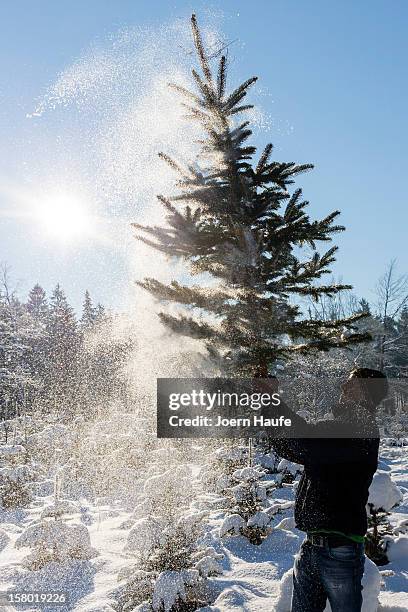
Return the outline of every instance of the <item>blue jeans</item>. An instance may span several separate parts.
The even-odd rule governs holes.
[[[296,557],[293,574],[292,612],[323,612],[328,598],[333,612],[360,612],[362,604],[362,589],[361,582],[364,570],[364,551],[363,544],[351,542],[347,545],[333,548],[328,546],[319,547],[305,541],[302,545],[299,553]]]

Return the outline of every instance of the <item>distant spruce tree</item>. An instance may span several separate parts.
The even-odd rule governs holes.
[[[21,309],[21,305],[15,297],[10,301],[4,300],[0,294],[0,420],[6,420],[19,414],[20,408],[24,398],[24,388],[32,384],[32,380],[26,362],[30,336],[30,327],[24,317]]]
[[[85,291],[82,313],[81,320],[80,320],[82,327],[86,328],[90,328],[95,323],[97,316],[97,309],[93,305],[92,300],[90,294],[88,290]]]
[[[51,408],[55,410],[62,408],[67,412],[75,402],[75,392],[78,382],[78,355],[81,347],[77,323],[74,311],[70,305],[61,287],[58,283],[50,298],[49,313],[47,325],[47,378],[44,382],[44,390],[48,403],[51,402]]]
[[[48,306],[47,301],[46,294],[43,288],[38,284],[37,284],[30,290],[27,303],[27,309],[31,316],[33,316],[36,321],[42,323],[47,320],[48,312]]]
[[[329,267],[335,260],[335,245],[321,255],[316,248],[318,243],[331,241],[332,235],[345,230],[343,226],[334,223],[340,211],[334,211],[322,220],[312,220],[306,212],[308,202],[303,200],[301,189],[290,191],[295,176],[312,168],[311,164],[284,163],[271,160],[272,144],[267,145],[256,163],[252,161],[256,148],[246,143],[251,135],[250,121],[238,122],[235,117],[251,109],[252,105],[243,103],[249,89],[258,78],[251,77],[230,93],[226,93],[227,60],[221,57],[215,77],[194,14],[191,19],[193,37],[201,71],[191,70],[197,89],[193,92],[174,84],[169,85],[185,98],[188,117],[199,122],[205,136],[200,141],[201,151],[195,163],[183,168],[166,154],[159,154],[179,175],[179,193],[173,197],[157,196],[166,211],[166,227],[151,227],[135,223],[138,239],[171,257],[185,259],[191,274],[206,273],[219,283],[192,286],[173,281],[168,286],[153,278],[146,278],[139,284],[162,302],[173,302],[187,308],[177,316],[162,311],[159,318],[172,332],[203,340],[212,356],[226,372],[264,371],[278,358],[288,357],[291,353],[342,347],[369,339],[368,334],[358,332],[354,325],[365,313],[358,313],[350,317],[332,321],[304,318],[295,297],[333,295],[351,286],[340,284],[322,284],[317,281],[330,272]]]
[[[29,340],[29,345],[30,349],[27,360],[28,366],[32,376],[36,379],[37,383],[35,387],[30,389],[27,399],[30,405],[35,401],[35,398],[42,395],[41,388],[48,375],[47,371],[49,366],[47,358],[49,345],[47,328],[49,323],[49,307],[45,291],[38,283],[30,290],[26,306],[27,312],[32,321],[33,332]]]

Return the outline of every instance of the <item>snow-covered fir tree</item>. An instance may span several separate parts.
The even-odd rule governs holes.
[[[134,556],[136,562],[134,566],[124,568],[118,577],[123,583],[116,592],[117,606],[119,611],[132,610],[141,605],[146,610],[154,610],[158,612],[162,610],[194,610],[208,603],[207,578],[222,572],[220,562],[223,556],[210,546],[200,545],[199,540],[203,533],[202,523],[205,513],[192,506],[192,473],[187,465],[179,465],[146,479],[143,488],[143,496],[135,510],[135,518],[127,540],[126,551]]]
[[[41,324],[46,318],[48,313],[48,305],[45,291],[38,283],[30,290],[27,303],[27,309],[31,316],[37,321]]]
[[[15,544],[17,548],[30,548],[31,552],[23,559],[24,566],[29,570],[34,571],[39,570],[51,563],[63,564],[75,560],[88,560],[96,556],[97,552],[91,545],[89,533],[87,527],[81,523],[69,523],[60,518],[44,518],[28,527],[18,538]]]
[[[400,489],[391,479],[388,473],[380,470],[375,473],[375,474],[369,490],[369,496],[367,505],[368,529],[365,545],[366,555],[378,565],[385,565],[388,561],[386,553],[386,548],[387,536],[392,535],[392,528],[388,518],[392,509],[402,501],[403,497]]]
[[[239,534],[245,536],[253,544],[261,544],[262,540],[270,533],[273,516],[267,512],[268,508],[268,491],[274,488],[274,483],[262,480],[265,473],[259,466],[251,467],[248,466],[235,470],[231,476],[229,486],[225,487],[223,492],[230,505],[229,512],[220,527],[220,537]]]
[[[35,472],[35,468],[26,447],[21,444],[6,445],[0,446],[0,508],[6,510],[12,510],[18,508],[27,507],[32,498],[32,492],[29,484],[34,480]]]
[[[254,450],[253,465],[248,465],[248,446],[235,445],[223,446],[208,455],[207,461],[202,467],[200,473],[200,480],[206,493],[200,497],[200,508],[222,511],[226,514],[220,526],[220,538],[226,538],[236,536],[244,536],[253,544],[259,545],[266,538],[273,528],[274,515],[281,511],[281,506],[273,501],[272,494],[281,485],[289,471],[292,476],[288,481],[292,482],[300,470],[300,466],[280,461],[275,454],[264,449],[262,444],[256,444]]]

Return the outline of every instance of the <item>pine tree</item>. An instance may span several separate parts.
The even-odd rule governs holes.
[[[389,563],[385,550],[384,536],[392,534],[392,528],[388,519],[390,513],[374,507],[373,504],[368,504],[367,512],[368,524],[368,529],[365,542],[365,552],[367,556],[379,566]]]
[[[185,98],[184,106],[190,119],[198,121],[204,134],[199,157],[185,169],[163,152],[158,155],[179,174],[179,193],[173,197],[157,196],[166,211],[167,227],[151,227],[134,223],[138,239],[170,257],[185,259],[191,274],[211,275],[218,285],[184,285],[175,281],[166,285],[151,277],[138,283],[162,302],[174,302],[184,307],[186,311],[178,315],[159,313],[161,321],[173,332],[204,341],[212,357],[222,365],[224,371],[248,373],[248,368],[264,372],[269,364],[292,353],[346,346],[370,338],[354,329],[354,324],[364,313],[332,321],[302,318],[298,297],[333,295],[351,286],[340,284],[318,284],[335,260],[336,246],[320,255],[317,243],[327,242],[345,227],[335,223],[340,211],[334,211],[321,220],[312,220],[306,212],[308,202],[303,200],[301,189],[291,190],[296,175],[311,169],[312,165],[271,161],[272,145],[268,143],[257,162],[252,161],[257,149],[246,142],[252,134],[249,121],[238,122],[236,118],[253,107],[244,102],[248,91],[258,78],[251,77],[230,93],[226,93],[227,59],[222,55],[215,77],[194,14],[191,19],[193,36],[202,74],[193,69],[194,93],[174,83],[172,88]]]
[[[359,301],[359,310],[362,312],[367,313],[367,315],[371,315],[371,311],[369,303],[365,298],[361,298]]]
[[[27,303],[27,309],[30,314],[36,321],[41,323],[45,320],[48,313],[48,307],[45,290],[38,284],[36,284],[30,291]]]
[[[75,389],[77,385],[77,364],[80,340],[74,311],[68,302],[64,292],[58,283],[50,298],[49,317],[47,327],[48,342],[47,353],[48,366],[47,371],[47,379],[45,383],[45,391],[53,409],[63,407],[66,411],[75,399]]]
[[[8,510],[26,506],[31,501],[31,494],[29,484],[33,479],[35,471],[32,461],[30,461],[30,455],[26,448],[20,444],[6,445],[1,445],[0,452],[0,507]]]
[[[107,315],[105,307],[100,303],[98,303],[95,308],[96,318],[97,321],[103,321],[105,318],[106,320]]]
[[[125,551],[135,556],[136,565],[132,568],[127,568],[119,574],[119,578],[127,581],[116,591],[117,609],[122,612],[135,609],[142,604],[146,604],[146,609],[161,610],[196,610],[209,603],[208,598],[209,591],[206,583],[207,577],[223,573],[219,562],[224,556],[217,553],[213,547],[198,542],[203,535],[203,521],[205,513],[198,510],[191,505],[192,483],[191,469],[185,465],[178,465],[159,474],[153,475],[144,482],[142,500],[135,511],[143,515],[135,521],[128,535]]]
[[[30,291],[26,305],[26,309],[31,320],[32,324],[33,332],[29,341],[30,350],[28,358],[28,364],[31,374],[37,380],[37,385],[31,388],[28,399],[31,405],[34,402],[36,397],[42,393],[38,391],[47,375],[47,368],[49,364],[47,364],[47,327],[49,320],[49,307],[44,289],[37,283]]]
[[[15,414],[11,414],[11,405],[18,391],[18,382],[15,375],[21,351],[18,336],[16,332],[14,321],[10,311],[6,304],[0,302],[0,379],[1,391],[0,402],[2,409],[2,419],[6,419]]]
[[[98,309],[94,308],[90,294],[88,290],[86,290],[85,293],[82,314],[81,321],[81,325],[86,328],[92,326],[95,321],[97,317],[97,310]]]
[[[36,383],[31,373],[28,363],[30,350],[30,343],[33,333],[32,327],[24,307],[14,294],[10,299],[0,294],[0,417],[5,420],[16,415],[20,415],[21,408],[25,401],[25,396],[28,388]]]

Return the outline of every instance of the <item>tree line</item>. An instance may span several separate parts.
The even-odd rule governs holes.
[[[56,413],[60,419],[69,419],[78,414],[91,416],[101,404],[126,395],[126,382],[122,373],[122,368],[132,344],[131,340],[116,339],[115,322],[118,316],[108,312],[101,304],[94,305],[90,293],[86,290],[81,314],[78,318],[59,283],[48,297],[41,285],[36,284],[29,293],[26,301],[21,300],[11,283],[8,267],[3,266],[1,271],[0,300],[0,413],[2,421],[31,412]]]

